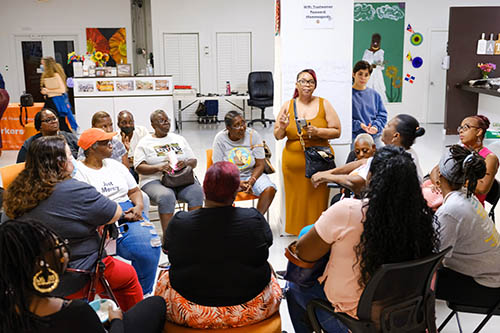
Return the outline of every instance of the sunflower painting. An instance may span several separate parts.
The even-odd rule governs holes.
[[[103,54],[109,54],[110,58],[107,62],[107,66],[116,66],[116,64],[127,64],[126,28],[86,28],[87,49],[87,53],[91,55],[94,51]]]

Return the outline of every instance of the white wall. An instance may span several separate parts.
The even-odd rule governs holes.
[[[109,0],[103,1],[95,0],[79,1],[57,0],[50,0],[46,2],[40,2],[33,0],[20,0],[10,1],[3,0],[0,15],[0,70],[6,82],[6,87],[11,97],[11,102],[17,102],[21,93],[20,84],[24,82],[24,78],[18,73],[15,44],[15,35],[69,34],[78,36],[78,45],[75,45],[78,52],[82,55],[86,50],[86,35],[85,28],[90,27],[102,28],[125,27],[127,34],[127,53],[128,62],[132,63],[132,46],[130,5],[129,1],[119,0]],[[8,71],[5,70],[8,65]]]
[[[155,62],[155,74],[165,74],[163,51],[163,33],[199,33],[200,61],[200,81],[202,93],[217,92],[216,51],[216,32],[252,32],[252,71],[273,71],[274,67],[274,1],[270,0],[237,1],[231,0],[185,0],[181,1],[171,0],[151,0],[153,39],[153,46]],[[207,57],[201,52],[205,46],[209,47],[210,53]]]
[[[403,65],[403,74],[412,73],[416,78],[415,82],[411,85],[403,83],[403,92],[402,103],[391,103],[387,105],[388,115],[389,119],[400,113],[405,113],[410,114],[417,118],[420,122],[426,122],[429,81],[429,65],[430,49],[430,45],[429,38],[431,30],[448,30],[449,16],[449,8],[460,6],[500,6],[500,0],[406,0],[406,7],[405,26],[411,24],[414,30],[423,34],[424,39],[422,44],[418,47],[412,46],[409,40],[411,33],[405,32],[404,56],[410,51],[413,56],[420,56],[424,59],[424,63],[422,67],[418,69],[414,69],[409,61],[404,60]],[[366,0],[365,2],[382,2],[379,0]],[[394,2],[404,2],[402,1],[391,1]],[[392,2],[387,0],[383,2]]]

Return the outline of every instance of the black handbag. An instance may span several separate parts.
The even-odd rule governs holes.
[[[305,155],[305,177],[310,178],[317,172],[324,171],[332,169],[336,167],[334,154],[329,146],[315,146],[305,147],[305,143],[302,136],[302,129],[298,121],[296,102],[294,98],[294,112],[295,118],[299,139]]]
[[[288,260],[287,269],[283,278],[288,281],[292,282],[302,287],[308,288],[313,286],[317,281],[317,280],[324,272],[329,259],[329,253],[325,255],[317,261],[313,263],[306,262],[300,259],[295,253],[295,247],[297,241],[293,241],[285,250],[285,255]]]
[[[178,170],[171,174],[164,172],[162,177],[161,182],[164,186],[171,188],[175,188],[189,185],[194,184],[195,180],[194,174],[193,170],[191,166],[185,166],[182,170]]]

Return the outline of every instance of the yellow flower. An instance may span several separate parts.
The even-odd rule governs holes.
[[[398,73],[398,71],[397,67],[393,66],[388,66],[385,73],[386,76],[392,79],[393,78],[395,78]]]
[[[99,61],[102,60],[103,56],[103,53],[101,51],[97,51],[94,56],[95,56],[95,59]]]

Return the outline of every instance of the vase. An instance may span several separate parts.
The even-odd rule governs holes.
[[[482,79],[488,79],[488,73],[483,72],[482,75]]]

